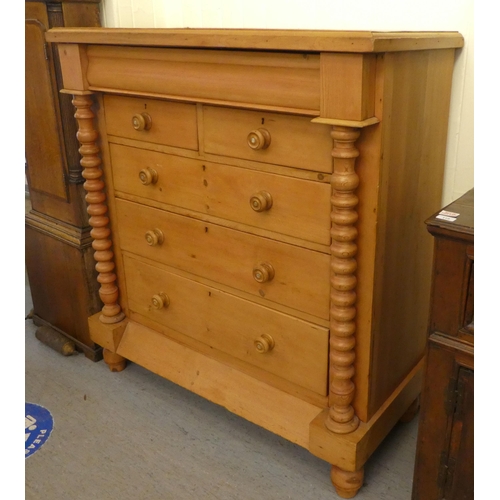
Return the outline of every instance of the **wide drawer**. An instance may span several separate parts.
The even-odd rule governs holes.
[[[113,179],[115,190],[245,224],[326,245],[330,245],[330,185],[323,183],[294,178],[155,152],[113,144],[110,148],[112,161]]]
[[[194,150],[198,150],[197,116],[196,105],[135,97],[129,97],[110,95],[105,95],[104,99],[107,134],[147,142]]]
[[[319,394],[326,395],[328,358],[328,329],[264,307],[208,286],[203,285],[131,258],[124,257],[129,309],[154,321],[252,365],[279,376]]]
[[[209,106],[204,106],[203,111],[204,135],[204,148],[206,153],[221,155],[327,173],[332,172],[332,159],[331,152],[333,144],[330,134],[331,127],[324,125],[311,123],[311,118],[292,115],[241,110]]]
[[[117,199],[116,204],[120,245],[122,249],[251,294],[269,301],[271,305],[275,302],[324,319],[329,319],[329,291],[330,255],[261,237],[131,202]]]
[[[130,92],[157,94],[201,102],[213,101],[245,106],[269,106],[295,110],[300,109],[317,116],[320,109],[320,54],[303,53],[237,50],[209,50],[135,47],[100,45],[91,45],[87,47],[88,65],[87,77],[90,86],[97,90],[125,89]]]

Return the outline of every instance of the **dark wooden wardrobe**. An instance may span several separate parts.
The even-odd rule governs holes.
[[[25,148],[26,172],[31,208],[25,217],[25,262],[33,300],[33,320],[37,326],[50,326],[75,342],[78,351],[83,352],[87,358],[96,361],[102,358],[102,349],[89,338],[87,318],[102,307],[97,291],[95,265],[84,196],[82,171],[76,136],[76,126],[71,96],[59,92],[62,86],[58,54],[52,44],[45,41],[45,32],[52,27],[73,26],[100,27],[99,0],[55,0],[49,1],[25,1]]]

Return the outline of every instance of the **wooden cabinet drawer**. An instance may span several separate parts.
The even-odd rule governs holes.
[[[125,257],[129,306],[131,310],[232,356],[322,395],[326,395],[328,356],[328,329],[313,324],[273,310],[157,268],[134,259]],[[263,347],[262,352],[258,351],[257,346]]]
[[[111,155],[115,190],[192,210],[326,245],[330,245],[330,185],[326,184],[230,166],[175,156],[112,144]]]
[[[332,161],[331,152],[333,144],[330,134],[331,127],[323,125],[311,123],[311,118],[292,115],[231,109],[219,107],[205,106],[203,111],[204,129],[204,147],[206,152],[220,155],[294,167],[302,169],[328,173],[332,172]]]
[[[197,117],[196,106],[192,104],[179,103],[136,97],[128,97],[109,95],[104,95],[106,126],[108,134],[137,140],[193,150],[198,150]],[[135,130],[134,125],[139,128],[145,126],[144,130]],[[142,114],[150,116],[150,124],[148,124],[148,118]]]
[[[131,202],[116,199],[119,238],[122,249],[254,295],[325,319],[329,319],[329,289],[330,259],[329,255],[235,230]],[[151,241],[158,239],[158,244],[150,245],[145,237],[147,232]],[[161,232],[162,237],[155,238],[154,230]],[[267,275],[270,279],[264,282]]]

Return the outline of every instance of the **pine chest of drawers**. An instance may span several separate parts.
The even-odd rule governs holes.
[[[440,207],[452,74],[456,49],[464,43],[459,33],[408,33],[194,30],[56,29],[48,31],[47,41],[58,44],[65,92],[73,94],[94,250],[103,310],[88,320],[93,340],[104,347],[105,360],[113,370],[121,370],[129,359],[259,425],[298,444],[332,464],[332,480],[339,494],[347,498],[354,496],[362,484],[364,463],[398,420],[412,407],[420,392],[431,279],[432,242],[424,227],[423,218]]]

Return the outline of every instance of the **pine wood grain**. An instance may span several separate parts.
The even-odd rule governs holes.
[[[210,279],[264,298],[271,304],[277,302],[322,318],[328,318],[328,280],[329,256],[272,240],[243,233],[185,217],[118,199],[116,203],[118,224],[122,249],[132,252]],[[252,277],[252,270],[261,262],[269,262],[275,267],[276,277],[267,283],[259,283]],[[164,233],[165,241],[162,245],[149,246],[145,239],[146,232],[158,228]]]
[[[309,181],[204,161],[185,158],[112,144],[110,148],[114,174],[114,185],[116,190],[163,203],[193,210],[213,216],[288,235],[326,245],[330,243],[328,210],[330,193],[329,186],[323,183]],[[269,193],[272,198],[272,205],[269,210],[258,212],[251,208],[250,198],[263,191]],[[157,181],[144,186],[139,177],[140,172],[149,169],[157,173]]]
[[[309,450],[315,455],[347,471],[359,471],[369,458],[419,394],[421,390],[424,366],[424,359],[421,360],[386,400],[381,408],[366,423],[362,422],[354,432],[347,434],[337,434],[326,431],[325,424],[329,410],[325,410],[310,423],[310,437]]]
[[[163,46],[237,48],[270,50],[352,52],[376,52],[454,48],[463,46],[463,37],[457,32],[395,32],[302,30],[200,29],[195,30],[183,29],[129,29],[125,28],[91,29],[69,29],[60,28],[51,30],[47,35],[48,40],[54,42],[66,42],[92,44]]]
[[[87,50],[89,88],[94,89],[121,89],[129,91],[182,97],[199,102],[206,100],[223,102],[230,101],[256,106],[261,105],[282,108],[291,108],[308,112],[319,112],[319,58],[317,54],[265,54],[233,51],[222,56],[219,51],[205,51],[185,49],[140,49],[117,47],[89,46]]]
[[[164,117],[173,132],[150,140],[156,119],[149,131],[131,135],[121,125],[131,119],[120,116],[118,129],[106,126],[103,151],[104,169],[109,186],[111,226],[118,239],[117,272],[128,318],[134,317],[116,352],[185,386],[201,383],[200,394],[228,407],[239,414],[304,445],[303,416],[293,416],[289,430],[281,428],[286,410],[265,410],[252,391],[257,387],[269,396],[276,393],[293,415],[303,394],[289,389],[293,384],[308,392],[318,391],[320,377],[331,381],[329,404],[311,425],[310,451],[349,472],[358,471],[419,394],[432,252],[426,242],[423,221],[441,194],[454,48],[463,44],[458,33],[408,33],[191,30],[53,31],[47,37],[78,48],[67,65],[76,94],[93,90],[105,95],[99,121],[113,122],[113,99],[120,111],[129,105],[143,104],[136,119],[139,128],[150,128],[143,114],[146,101],[192,110],[187,132],[180,116]],[[248,342],[246,323],[260,324],[266,316],[263,305],[277,318],[284,313],[294,316],[294,326],[306,319],[322,331],[331,321],[329,374],[316,365],[305,376],[301,363],[311,363],[315,356],[303,355],[296,343],[308,329],[292,336],[298,371],[288,357],[279,374],[253,362],[239,342]],[[175,274],[176,290],[189,305],[173,326],[141,303],[143,293],[150,296],[149,283],[163,285],[162,272]],[[229,374],[227,361],[238,375],[220,390],[210,372],[205,380],[194,380],[190,364],[197,360],[216,372],[218,378]],[[249,301],[232,317],[223,299],[213,310],[201,290],[232,301]],[[285,211],[270,225],[279,194],[289,196]],[[327,223],[326,216],[331,217],[331,253],[326,235],[318,238],[317,227]],[[305,186],[314,185],[323,196],[331,182],[331,207]],[[243,216],[250,187],[253,193],[254,219]],[[224,334],[212,342],[205,325],[219,325]],[[307,203],[312,215],[303,220],[299,207]],[[156,304],[167,303],[161,289],[154,292]],[[267,352],[273,343],[261,333],[260,343]],[[281,339],[296,328],[292,325],[275,334]],[[137,168],[146,184],[136,189]],[[185,316],[196,316],[193,309],[204,311],[200,318],[186,321]],[[221,352],[216,357],[199,353],[208,349]],[[133,160],[135,174],[122,166]],[[151,267],[130,266],[131,259]],[[171,363],[172,352],[181,357]],[[279,74],[274,85],[269,76]]]
[[[270,163],[266,163],[221,155],[211,154],[205,152],[202,146],[196,151],[158,144],[116,136],[109,135],[109,143],[124,145],[151,151],[160,152],[188,158],[205,159],[210,162],[221,163],[227,165],[231,165],[256,171],[267,172],[294,178],[318,181],[326,184],[330,184],[330,174],[287,167]],[[198,128],[200,131],[203,127],[203,122],[198,121]]]
[[[376,55],[356,54],[322,53],[320,58],[321,70],[321,118],[340,118],[344,120],[361,121],[372,118],[374,113],[376,62]]]
[[[116,352],[134,362],[146,367],[150,370],[207,399],[225,407],[230,411],[299,445],[307,448],[309,439],[308,424],[318,413],[318,407],[272,387],[241,372],[218,362],[171,340],[157,332],[134,322],[129,322]]]
[[[130,309],[159,323],[201,341],[213,349],[217,349],[248,363],[279,376],[319,394],[326,395],[328,339],[328,330],[236,297],[212,287],[208,287],[133,259],[125,258],[125,265]],[[259,353],[254,344],[263,334],[271,336],[276,344],[269,352]],[[153,307],[152,296],[163,293],[169,298],[169,303],[160,309]],[[301,352],[300,359],[296,355],[297,350]]]
[[[433,52],[425,52],[386,54],[384,63],[383,134],[377,234],[377,250],[374,288],[380,292],[375,295],[372,337],[373,341],[370,404],[369,414],[373,414],[424,353],[429,307],[432,258],[432,239],[426,230],[423,221],[440,207],[442,189],[451,80],[454,61],[453,49]],[[386,370],[389,363],[392,370]]]
[[[104,96],[96,93],[95,98],[96,127],[101,141],[101,156],[102,162],[101,167],[108,197],[108,211],[110,222],[110,226],[113,231],[113,250],[115,257],[115,270],[117,278],[117,282],[120,289],[119,302],[122,309],[128,318],[128,304],[127,295],[126,278],[123,267],[123,259],[120,242],[120,233],[115,229],[117,226],[116,203],[116,196],[112,179],[109,136],[107,134],[106,127],[104,103]]]
[[[200,284],[210,287],[214,287],[219,290],[269,308],[269,303],[265,297],[244,291],[224,284],[219,281],[215,281],[202,276],[196,275],[173,266],[162,263],[157,260],[152,260],[146,257],[126,251],[121,252],[121,250],[117,248],[117,254],[121,254],[122,258],[130,257],[165,271],[169,273],[173,273]],[[316,325],[327,328],[329,327],[329,321],[298,310],[292,308],[287,305],[277,303],[273,303],[272,309]],[[125,289],[122,295],[127,294]]]
[[[296,116],[289,116],[271,113],[246,111],[219,107],[205,106],[204,111],[205,143],[205,153],[215,154],[267,163],[283,165],[303,169],[331,173],[332,169],[332,164],[330,156],[331,146],[331,140],[328,126],[312,124],[308,118]],[[247,143],[247,137],[251,132],[261,128],[267,130],[271,137],[270,146],[264,149],[253,150]]]
[[[197,123],[196,105],[180,103],[173,103],[159,100],[145,99],[106,95],[104,101],[106,112],[106,125],[108,134],[129,138],[146,142],[150,142],[194,150],[198,150]],[[145,112],[151,117],[152,123],[150,130],[135,130],[132,121],[134,116]]]

